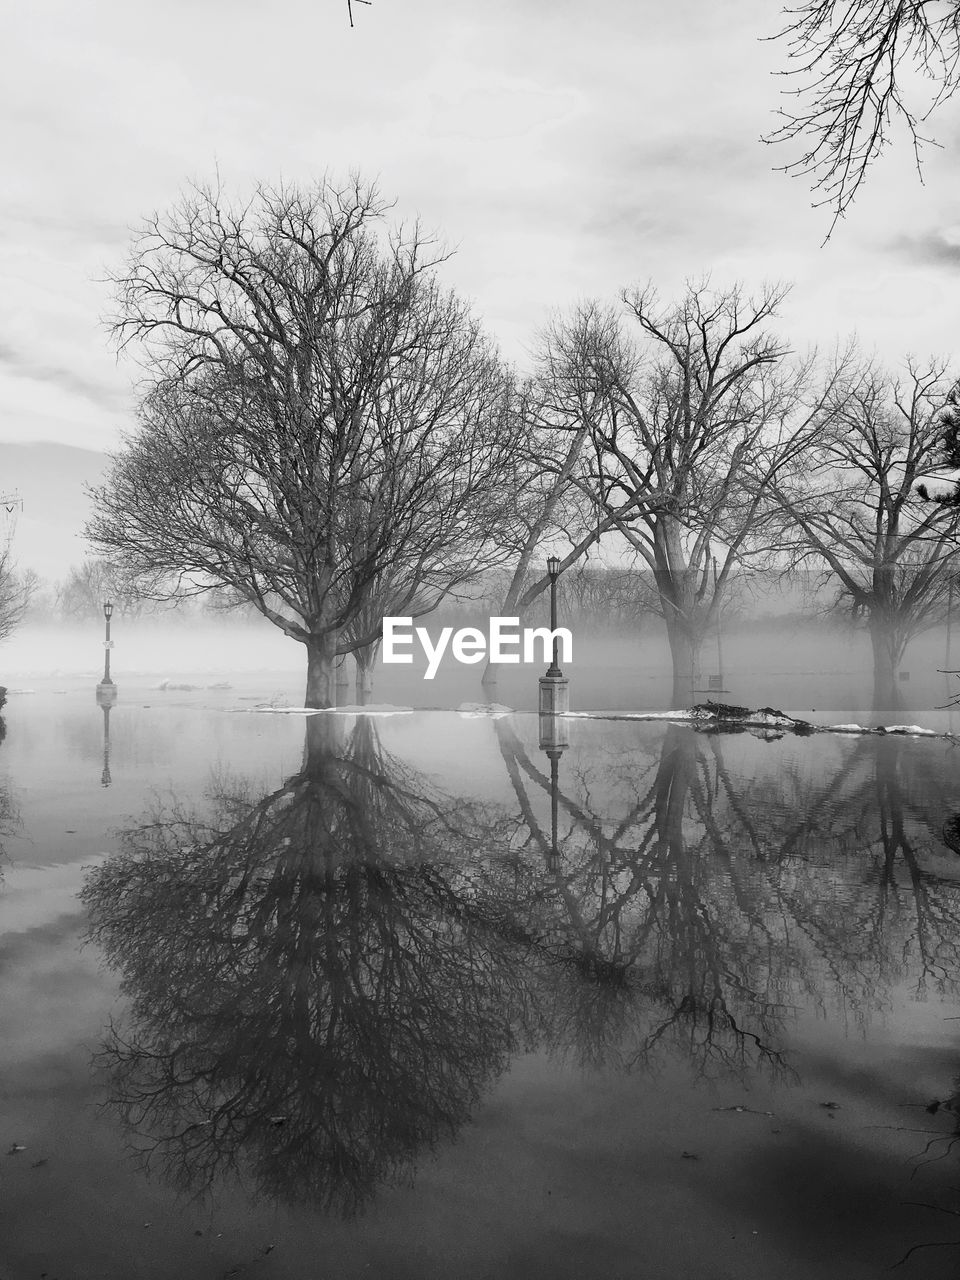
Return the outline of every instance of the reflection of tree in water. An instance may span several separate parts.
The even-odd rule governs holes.
[[[527,1020],[522,951],[500,909],[496,870],[479,845],[491,826],[478,807],[451,802],[381,751],[371,720],[361,717],[344,747],[325,741],[335,720],[313,717],[303,771],[263,800],[220,790],[205,818],[170,813],[125,834],[120,854],[90,875],[84,891],[95,935],[118,970],[131,1003],[130,1028],[113,1034],[105,1055],[124,1117],[183,1188],[201,1191],[222,1171],[251,1171],[260,1191],[283,1198],[357,1209],[381,1180],[402,1176],[418,1152],[457,1131],[486,1087],[520,1046]]]
[[[581,777],[575,800],[562,792],[559,805],[566,830],[559,842],[566,865],[545,883],[544,945],[561,964],[554,966],[549,1024],[554,1044],[593,1062],[616,1062],[629,1069],[647,1064],[660,1052],[680,1047],[699,1071],[741,1069],[764,1063],[778,1070],[784,1065],[775,1037],[778,1024],[774,1002],[757,998],[753,934],[759,933],[766,951],[764,923],[748,901],[739,912],[728,878],[719,904],[717,866],[704,857],[703,844],[716,836],[715,827],[692,838],[691,809],[695,800],[713,802],[699,785],[700,742],[690,730],[671,728],[666,733],[659,759],[645,760],[633,750],[625,762],[616,800],[601,791],[597,809],[590,806],[590,788]],[[509,724],[498,723],[501,750],[528,824],[545,848],[546,838],[536,821],[528,786],[544,787],[549,781],[530,761]],[[617,775],[616,764],[606,760],[602,771],[608,781]]]
[[[6,840],[17,832],[21,824],[21,816],[14,792],[6,781],[0,780],[0,858],[5,857],[6,847]],[[0,715],[0,743],[4,739],[6,732],[5,719]]]
[[[898,735],[861,737],[845,745],[841,768],[810,791],[802,838],[788,837],[775,852],[778,876],[787,905],[803,922],[810,939],[838,975],[837,989],[858,998],[852,1008],[865,1009],[872,988],[881,994],[903,980],[912,983],[918,996],[935,989],[941,995],[954,995],[957,989],[960,927],[960,881],[938,872],[936,861],[944,851],[940,835],[948,798],[953,790],[954,754],[945,744],[916,743]]]
[[[345,741],[333,740],[341,720],[324,714],[311,719],[302,771],[262,799],[220,784],[202,813],[166,812],[124,834],[120,852],[90,875],[84,893],[95,935],[120,973],[131,1011],[106,1048],[116,1099],[148,1158],[157,1157],[182,1187],[199,1193],[224,1172],[248,1173],[262,1192],[286,1199],[358,1209],[380,1183],[411,1172],[417,1154],[458,1131],[484,1091],[522,1047],[539,1043],[587,1062],[633,1069],[679,1055],[700,1071],[788,1070],[784,1035],[797,1007],[830,1007],[865,1018],[884,1005],[890,985],[908,976],[950,989],[960,890],[924,867],[946,774],[902,740],[869,738],[828,748],[737,763],[737,742],[676,727],[585,763],[563,759],[557,798],[559,867],[553,861],[554,834],[538,815],[552,810],[551,774],[527,753],[508,720],[495,726],[516,805],[513,813],[447,795],[382,749],[372,720],[361,716]]]
[[[681,1046],[700,1070],[764,1064],[781,1069],[783,1032],[797,1007],[829,1007],[860,1020],[885,1005],[891,986],[908,977],[922,987],[934,979],[942,992],[955,989],[960,885],[923,868],[942,814],[947,771],[904,739],[870,737],[836,745],[836,757],[803,747],[799,759],[816,762],[816,772],[799,770],[796,755],[774,754],[738,775],[726,762],[737,748],[725,738],[674,727],[665,730],[658,756],[639,754],[634,743],[621,762],[604,761],[605,789],[593,788],[581,777],[561,791],[560,871],[548,879],[540,908],[544,946],[569,962],[549,1020],[555,1042],[589,1059],[639,1066],[660,1049]],[[530,840],[545,853],[551,842],[536,816],[536,792],[548,790],[550,779],[532,763],[508,722],[497,723],[501,748]],[[569,967],[593,976],[592,985],[571,982]]]

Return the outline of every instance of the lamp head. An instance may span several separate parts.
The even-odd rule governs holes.
[[[547,566],[548,572],[551,578],[554,579],[558,576],[560,569],[560,559],[556,556],[550,556],[547,560]]]
[[[112,617],[114,606],[111,601],[106,601],[103,606],[104,616],[108,620]]]

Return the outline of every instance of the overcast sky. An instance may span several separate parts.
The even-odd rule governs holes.
[[[130,422],[132,367],[116,359],[99,319],[111,306],[102,274],[121,261],[133,226],[148,213],[172,204],[186,181],[220,175],[226,186],[243,194],[254,181],[301,180],[358,169],[395,200],[398,216],[418,217],[457,250],[445,278],[467,295],[510,359],[523,366],[538,329],[554,309],[651,279],[668,299],[685,279],[710,271],[716,283],[781,279],[796,283],[779,328],[799,348],[856,332],[893,364],[909,352],[950,354],[960,332],[957,309],[960,262],[960,104],[947,105],[934,126],[944,150],[930,150],[921,187],[903,145],[877,165],[851,214],[822,248],[829,221],[802,182],[771,171],[789,155],[760,141],[777,108],[782,48],[758,39],[777,28],[777,12],[769,0],[720,5],[698,1],[588,0],[382,0],[356,8],[356,29],[348,28],[345,0],[172,0],[147,6],[140,0],[37,0],[5,8],[0,74],[2,180],[0,255],[0,442],[48,440],[109,449]]]

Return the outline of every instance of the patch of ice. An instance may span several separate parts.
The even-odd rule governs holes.
[[[513,709],[505,705],[497,703],[463,703],[457,709],[457,713],[464,718],[499,718],[513,713]]]
[[[330,712],[341,714],[360,715],[387,716],[412,713],[413,708],[405,706],[397,706],[390,704],[370,704],[366,705],[354,704],[328,708]]]
[[[893,725],[885,727],[884,731],[889,734],[907,734],[915,736],[940,736],[935,731],[916,725]]]
[[[671,721],[676,720],[686,721],[698,718],[689,709],[663,712],[589,712],[569,711],[562,714],[564,718],[589,718],[603,720]]]
[[[755,725],[767,727],[788,728],[795,726],[798,722],[787,715],[777,715],[766,712],[751,713],[740,722],[746,725]]]
[[[871,730],[859,724],[851,723],[853,724],[843,724],[828,726],[828,730],[832,732],[855,733],[869,733]]]
[[[280,706],[269,703],[259,703],[251,708],[241,708],[237,710],[248,710],[258,713],[264,713],[302,715],[310,715],[319,714],[321,709],[313,708]]]

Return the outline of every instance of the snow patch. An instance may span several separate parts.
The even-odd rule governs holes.
[[[930,499],[947,499],[954,496],[960,484],[960,469],[937,474],[924,476],[917,479],[913,486],[914,490],[922,485]]]
[[[791,728],[796,726],[799,722],[786,715],[780,715],[768,712],[756,712],[746,717],[741,721],[736,721],[745,725],[784,728]]]
[[[390,704],[355,704],[335,707],[327,709],[330,713],[356,715],[385,716],[412,714],[414,708],[406,706],[398,706]]]
[[[457,714],[464,718],[500,718],[507,715],[513,714],[513,708],[497,703],[463,703],[457,709]]]
[[[563,718],[586,718],[602,720],[672,721],[689,721],[698,718],[690,710],[677,710],[675,711],[642,713],[620,712],[602,712],[570,711],[562,713]]]
[[[258,713],[265,713],[299,715],[310,715],[319,714],[321,709],[313,708],[280,706],[269,703],[259,703],[251,708],[245,708],[237,709]]]

